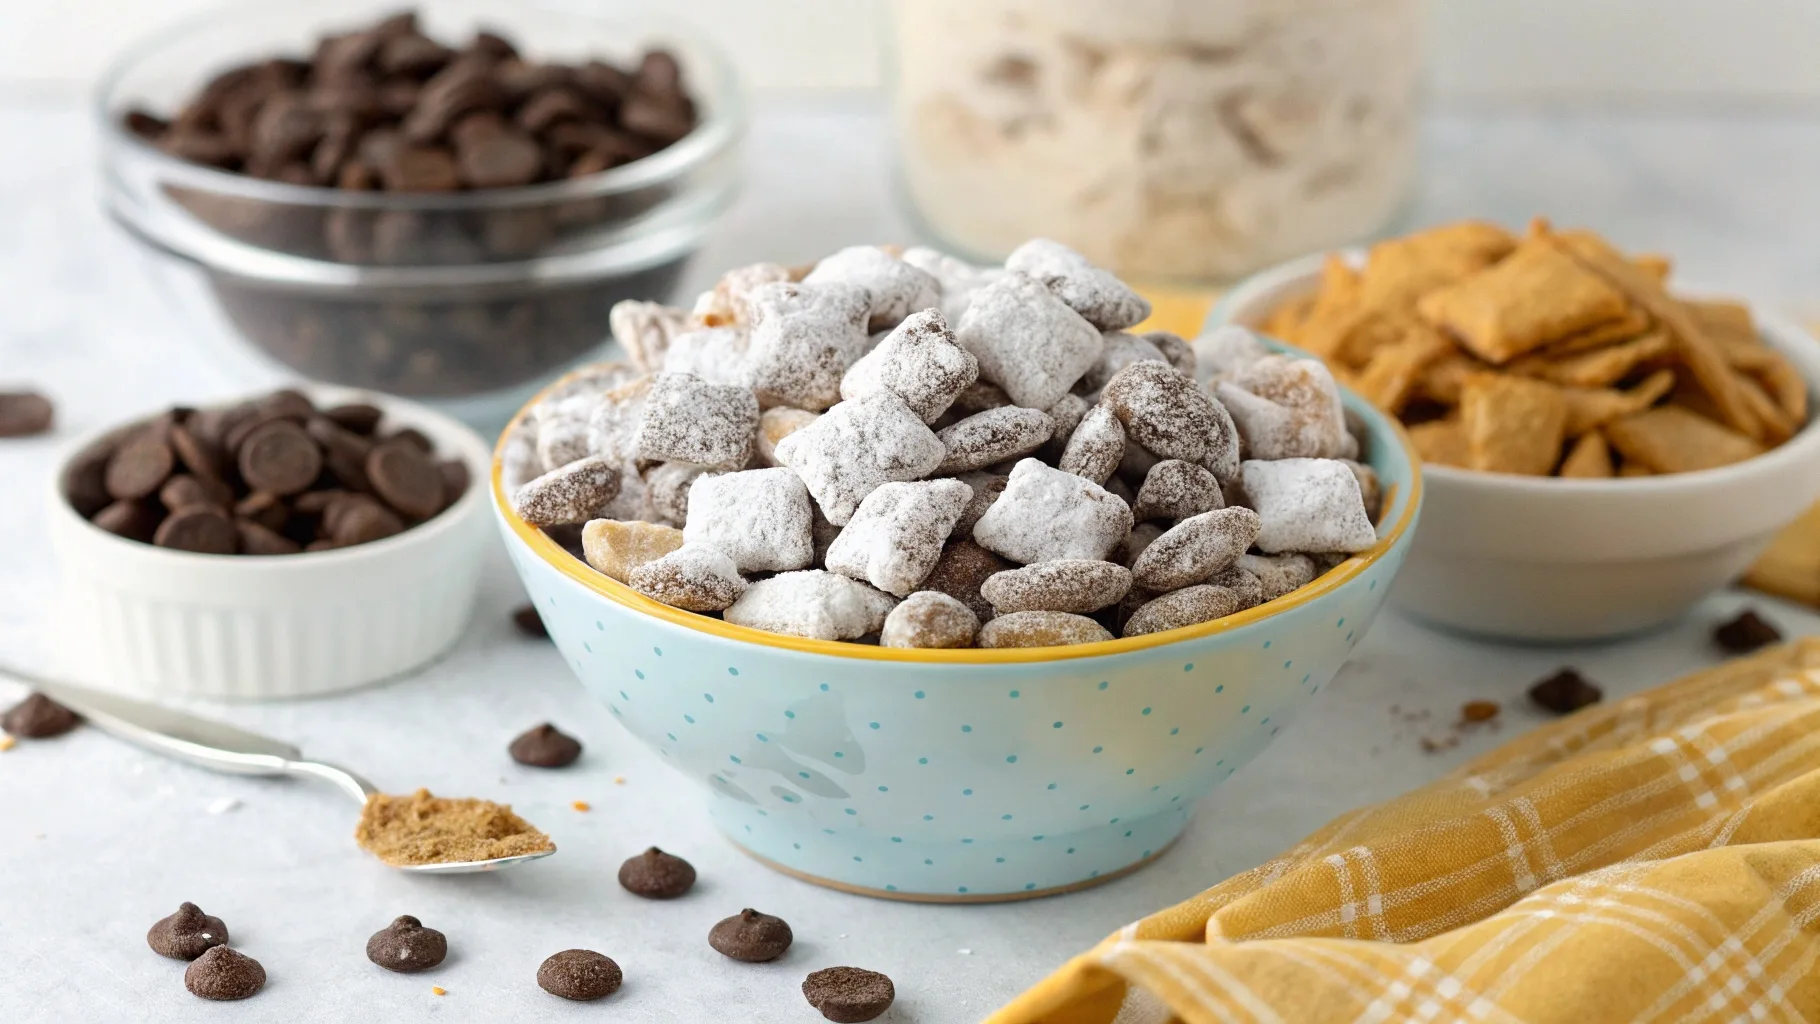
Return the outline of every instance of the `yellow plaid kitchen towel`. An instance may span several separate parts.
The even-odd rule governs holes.
[[[1820,1020],[1820,639],[1807,639],[1705,671],[1644,694],[1588,709],[1530,733],[1419,791],[1340,817],[1282,856],[1117,932],[991,1017],[990,1024],[1161,1024],[1165,1022],[1291,1022],[1488,1021],[1539,1024]]]

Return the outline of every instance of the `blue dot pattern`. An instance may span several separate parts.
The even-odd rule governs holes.
[[[1189,820],[1195,802],[1253,758],[1324,687],[1368,628],[1403,557],[1404,543],[1323,596],[1225,632],[1106,658],[967,666],[838,659],[740,643],[638,615],[595,594],[509,541],[508,549],[563,658],[626,728],[707,789],[716,826],[753,852],[812,877],[899,895],[1015,896],[1113,876],[1166,849]],[[1388,480],[1399,481],[1394,443],[1373,463]]]

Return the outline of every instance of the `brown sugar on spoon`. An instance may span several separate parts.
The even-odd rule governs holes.
[[[369,797],[354,835],[358,844],[387,864],[400,867],[481,861],[549,852],[555,849],[550,838],[510,810],[509,806],[472,798],[438,798],[423,788],[408,796],[377,794]]]

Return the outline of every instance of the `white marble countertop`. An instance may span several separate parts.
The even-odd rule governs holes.
[[[807,971],[842,962],[885,971],[896,980],[900,1001],[884,1021],[955,1023],[975,1020],[1118,926],[1258,862],[1342,810],[1413,787],[1539,720],[1520,700],[1527,683],[1568,663],[1619,695],[1714,662],[1706,631],[1745,599],[1766,607],[1788,633],[1820,632],[1820,617],[1764,599],[1718,594],[1676,628],[1618,645],[1571,650],[1493,646],[1436,634],[1386,613],[1333,685],[1265,754],[1206,800],[1178,848],[1141,873],[1080,894],[1023,904],[948,908],[889,903],[831,893],[769,872],[716,838],[688,786],[620,730],[571,678],[553,647],[516,636],[506,618],[522,593],[497,550],[471,632],[451,656],[411,679],[333,700],[203,709],[358,769],[391,790],[419,785],[508,801],[555,836],[559,856],[500,876],[412,879],[378,865],[349,842],[354,808],[325,787],[217,776],[155,758],[90,730],[0,753],[0,1020],[556,1020],[604,1013],[622,1021],[815,1020],[797,989]],[[1501,117],[1433,120],[1412,223],[1475,214],[1518,223],[1534,211],[1604,230],[1631,247],[1673,252],[1689,277],[1806,315],[1820,313],[1820,250],[1805,233],[1820,220],[1820,130],[1798,119]],[[96,207],[90,131],[76,107],[0,105],[0,226],[0,384],[29,381],[58,397],[62,437],[165,403],[226,396],[261,384],[232,376],[192,343],[194,331]],[[862,108],[764,109],[753,128],[747,190],[691,273],[698,284],[736,262],[806,259],[845,244],[909,236],[890,203],[883,130]],[[0,659],[50,669],[57,661],[44,627],[57,572],[45,545],[41,497],[59,437],[0,443]],[[181,966],[146,949],[143,930],[185,899],[227,919],[238,947],[263,962],[271,979],[264,994],[232,1009],[198,1001],[182,990]],[[627,985],[608,1005],[565,1004],[536,990],[532,974],[547,953],[577,945],[605,951],[625,968]],[[389,975],[364,961],[365,937],[399,913],[412,913],[450,935],[451,959],[431,975]],[[786,917],[798,942],[780,963],[732,965],[705,945],[708,925],[746,905]],[[645,904],[613,882],[618,861],[653,842],[689,857],[703,881],[678,903]],[[512,764],[503,749],[514,732],[547,719],[584,738],[589,754],[571,770],[541,773]],[[1507,702],[1500,724],[1436,755],[1419,744],[1446,727],[1405,721],[1392,707],[1448,721],[1474,697]],[[234,811],[209,813],[223,797],[240,801]],[[0,704],[22,692],[0,682]]]

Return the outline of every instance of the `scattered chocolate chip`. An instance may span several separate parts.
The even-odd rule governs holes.
[[[255,491],[236,503],[233,511],[236,516],[257,523],[275,531],[281,529],[289,518],[290,511],[282,500],[275,495],[261,491]]]
[[[322,470],[322,453],[316,442],[296,423],[281,419],[263,424],[247,436],[238,449],[238,466],[242,477],[250,488],[282,496],[301,492],[314,482]]]
[[[1720,648],[1731,654],[1746,654],[1782,640],[1782,634],[1778,628],[1763,618],[1753,609],[1745,609],[1734,619],[1719,626],[1714,630],[1713,639]]]
[[[650,899],[670,899],[680,897],[689,891],[696,879],[695,869],[686,860],[652,846],[644,852],[626,860],[619,869],[618,879],[622,887],[635,894]]]
[[[414,973],[432,968],[440,964],[447,956],[447,940],[443,933],[423,926],[420,920],[413,916],[404,915],[396,918],[386,927],[374,933],[366,943],[366,955],[371,962],[388,970],[403,973]]]
[[[1497,717],[1501,709],[1498,703],[1487,700],[1472,700],[1464,703],[1461,708],[1461,721],[1467,723],[1480,723],[1487,722]]]
[[[1602,699],[1602,691],[1596,686],[1589,682],[1575,669],[1565,668],[1533,685],[1528,692],[1532,701],[1544,709],[1557,714],[1567,714],[1598,702]]]
[[[136,500],[153,495],[171,474],[175,464],[175,456],[159,431],[145,429],[132,436],[112,454],[106,469],[105,483],[108,494],[118,500]]]
[[[537,984],[546,992],[569,1000],[584,1001],[599,999],[611,994],[619,988],[623,978],[621,970],[612,959],[592,950],[570,949],[552,955],[541,964],[537,972]]]
[[[443,507],[443,484],[440,469],[428,455],[409,440],[395,437],[374,447],[366,459],[365,469],[375,493],[400,512],[415,518],[429,518]]]
[[[779,918],[747,907],[738,914],[722,920],[712,927],[708,940],[711,947],[731,959],[754,963],[771,961],[781,956],[791,945],[793,936],[790,926]]]
[[[50,429],[54,419],[54,406],[48,398],[36,392],[22,391],[18,392],[0,392],[0,438],[12,438],[32,436],[46,432]]]
[[[167,438],[178,460],[188,472],[202,479],[218,482],[223,475],[224,466],[222,456],[215,444],[188,426],[189,425],[172,425]]]
[[[190,964],[184,973],[185,986],[194,995],[208,1000],[227,1001],[249,998],[261,990],[266,980],[265,970],[259,962],[224,945],[209,948]]]
[[[80,716],[41,693],[34,692],[0,716],[0,730],[15,737],[34,739],[50,738],[69,732],[80,722]]]
[[[147,943],[153,951],[168,958],[190,961],[198,958],[210,948],[227,944],[229,940],[229,931],[221,919],[205,914],[195,903],[183,902],[176,912],[158,921],[147,932]]]
[[[808,975],[801,988],[808,1002],[828,1020],[844,1024],[856,1024],[874,1019],[884,1013],[895,999],[894,985],[887,976],[873,971],[843,966],[819,970]]]
[[[331,532],[332,539],[343,546],[370,542],[401,533],[407,526],[395,513],[364,496],[355,496],[331,507],[335,510]]]
[[[527,604],[514,610],[512,616],[513,622],[518,631],[525,636],[533,638],[548,638],[547,629],[540,615],[533,605]]]
[[[207,505],[193,505],[173,511],[158,527],[153,537],[153,543],[158,546],[202,554],[230,555],[236,552],[239,535],[232,520],[217,508]]]
[[[528,766],[548,768],[566,767],[578,759],[582,751],[582,744],[574,738],[563,733],[549,722],[534,727],[515,738],[509,746],[509,754],[518,763]]]

